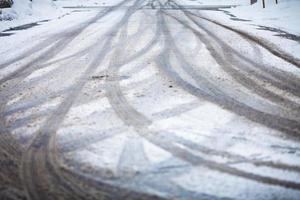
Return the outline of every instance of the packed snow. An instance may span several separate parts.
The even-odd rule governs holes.
[[[297,199],[299,192],[246,179],[206,167],[196,166],[198,164],[178,158],[159,146],[151,143],[131,126],[127,125],[120,115],[128,107],[128,118],[134,121],[131,108],[142,114],[141,116],[151,120],[152,125],[143,125],[146,133],[155,134],[165,144],[169,143],[189,154],[230,169],[242,170],[253,176],[251,170],[265,181],[264,176],[275,179],[292,181],[299,185],[300,176],[292,171],[261,166],[254,166],[253,161],[286,163],[291,166],[300,164],[300,151],[298,142],[288,138],[281,132],[249,120],[191,93],[164,73],[158,58],[164,47],[163,37],[159,37],[152,47],[148,47],[148,42],[155,38],[156,30],[152,29],[156,23],[154,12],[148,8],[148,17],[142,9],[133,14],[128,22],[128,29],[118,42],[116,32],[110,31],[122,18],[126,9],[120,8],[88,26],[65,45],[63,50],[41,63],[34,64],[48,66],[35,69],[16,87],[18,92],[11,93],[11,99],[5,106],[8,114],[7,121],[16,126],[11,132],[18,140],[27,142],[38,130],[42,129],[48,115],[62,103],[67,101],[73,87],[93,60],[98,60],[104,50],[111,50],[92,74],[84,78],[86,83],[72,106],[63,119],[57,133],[57,143],[66,161],[78,166],[91,166],[98,170],[111,170],[117,178],[110,182],[133,189],[139,189],[156,193],[168,192],[176,197],[183,190],[202,194],[206,193],[236,199]],[[29,51],[31,47],[49,37],[53,37],[57,43],[71,37],[68,34],[96,15],[102,7],[114,5],[122,0],[66,0],[62,1],[38,0],[34,3],[24,3],[24,0],[17,0],[12,8],[4,9],[2,15],[11,16],[11,20],[0,21],[0,32],[10,26],[48,19],[53,19],[41,25],[6,37],[0,37],[0,49],[1,63]],[[296,23],[298,1],[279,1],[279,5],[272,5],[267,1],[267,9],[262,9],[260,3],[250,6],[247,0],[174,0],[183,5],[193,6],[210,5],[225,5],[234,7],[220,10],[199,11],[200,14],[232,27],[266,38],[294,55],[299,48],[299,42],[285,37],[275,35],[272,31],[258,29],[259,25],[275,27],[290,33],[298,34],[296,25],[285,23],[290,20]],[[281,112],[282,108],[252,92],[246,87],[238,83],[217,63],[207,47],[195,37],[194,33],[170,18],[166,18],[171,31],[170,35],[182,56],[192,63],[191,71],[204,76],[212,82],[222,86],[223,93],[254,109],[277,116],[288,115]],[[233,49],[252,58],[252,45],[237,34],[208,22],[202,22],[203,27],[207,27]],[[280,67],[282,71],[294,72],[295,76],[300,75],[299,69],[273,56],[263,48],[257,47],[262,56],[256,61]],[[184,62],[172,53],[167,60],[171,63],[175,73],[190,86],[202,85],[195,77],[180,65]],[[10,74],[44,53],[53,46],[49,45],[42,50],[38,50],[15,64],[6,66],[1,69],[0,78]],[[111,83],[117,83],[125,100],[125,106],[118,113],[112,105],[109,95]],[[128,58],[148,48],[147,52],[122,66],[115,76],[111,70],[114,60]],[[106,49],[106,37],[113,37],[112,44]],[[109,173],[105,171],[106,176],[94,177],[98,180],[111,178]],[[118,182],[118,176],[125,177],[126,182]],[[18,123],[19,119],[27,120],[22,127]],[[125,50],[119,54],[115,47]],[[125,34],[130,39],[121,41]],[[135,186],[134,177],[140,184]],[[254,17],[249,13],[258,13]],[[212,151],[206,156],[206,150]],[[276,11],[279,18],[274,18]],[[178,16],[184,18],[179,11]],[[283,15],[280,10],[286,10]],[[265,82],[263,87],[268,89]],[[86,173],[88,177],[94,175]],[[199,149],[194,148],[197,144]],[[256,195],[250,193],[254,191]]]

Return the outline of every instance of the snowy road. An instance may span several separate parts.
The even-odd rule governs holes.
[[[0,197],[10,199],[50,200],[55,199],[183,199],[190,200],[249,199],[253,200],[290,199],[300,199],[300,61],[281,51],[276,47],[211,20],[201,14],[203,9],[208,10],[223,6],[197,6],[174,0],[125,0],[113,5],[94,8],[81,8],[61,20],[60,24],[48,24],[52,31],[41,30],[25,33],[30,40],[16,41],[17,34],[0,40],[8,48],[1,52],[0,69]],[[14,41],[21,47],[17,50],[9,45]]]

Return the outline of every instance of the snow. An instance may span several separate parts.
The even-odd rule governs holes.
[[[267,0],[265,9],[263,9],[260,2],[253,5],[252,6],[248,5],[240,6],[233,8],[227,10],[233,14],[242,18],[253,21],[256,24],[274,27],[285,30],[291,33],[300,34],[300,25],[299,21],[300,17],[300,1],[297,0],[281,1],[276,6],[275,1],[271,1]]]
[[[226,25],[250,34],[258,38],[261,38],[274,44],[281,49],[288,53],[293,55],[298,58],[300,58],[300,41],[299,37],[300,31],[300,26],[299,22],[300,14],[300,1],[296,0],[279,0],[279,3],[276,5],[273,0],[266,0],[266,7],[264,10],[262,7],[261,1],[255,4],[251,5],[247,2],[240,0],[238,6],[234,6],[230,8],[219,9],[221,11],[200,11],[203,16],[209,18]],[[221,5],[223,1],[221,0],[217,1]],[[204,2],[209,5],[210,2]]]
[[[145,140],[144,141],[144,150],[150,162],[157,163],[161,162],[170,158],[171,156],[172,155],[168,152]]]
[[[249,1],[247,0],[176,0],[177,3],[185,5],[243,5],[249,3]]]
[[[65,16],[74,11],[75,8],[90,7],[100,8],[106,6],[113,6],[122,1],[120,0],[59,0],[55,1],[49,0],[36,0],[31,2],[23,0],[14,0],[14,4],[13,4],[12,8],[6,8],[1,10],[0,15],[0,32],[8,29],[12,27],[20,26],[26,24],[48,20],[53,20]]]
[[[123,93],[128,104],[151,120],[152,124],[147,128],[154,133],[159,133],[177,147],[195,155],[223,164],[225,160],[230,160],[235,168],[246,171],[256,169],[255,173],[262,175],[275,176],[280,172],[279,178],[299,182],[299,177],[290,172],[265,168],[254,167],[248,163],[240,163],[236,159],[213,155],[205,156],[201,151],[198,155],[191,149],[177,143],[173,136],[197,144],[201,147],[213,149],[217,151],[264,161],[271,160],[291,164],[299,165],[299,149],[293,154],[287,153],[289,147],[299,148],[299,144],[292,140],[283,140],[281,133],[248,120],[205,100],[199,99],[180,88],[171,80],[163,76],[157,63],[150,60],[157,57],[162,47],[163,42],[159,42],[146,55],[122,66],[119,72],[120,80],[112,76],[110,81],[119,81]],[[76,101],[82,101],[72,106],[63,121],[61,126],[57,132],[58,148],[70,150],[64,154],[66,160],[71,161],[76,164],[91,166],[97,169],[112,170],[115,174],[119,173],[117,166],[123,159],[132,164],[132,171],[139,170],[143,173],[148,173],[147,169],[137,167],[143,160],[136,163],[138,156],[145,153],[145,165],[148,164],[158,171],[161,164],[171,169],[178,164],[178,160],[164,149],[149,142],[135,133],[133,128],[125,126],[111,107],[109,100],[103,97],[105,92],[93,100],[83,101],[85,97],[96,88],[103,90],[104,84],[102,80],[91,80],[86,84],[81,95]],[[271,199],[280,193],[279,199],[297,199],[298,191],[287,191],[279,187],[260,184],[253,181],[210,170],[206,167],[199,167],[186,164],[191,170],[185,170],[183,174],[178,174],[172,178],[172,184],[197,192],[213,194],[237,199],[246,198],[250,196],[254,199]],[[296,51],[299,46],[296,42],[275,36],[270,32],[259,30],[252,24],[264,24],[271,20],[273,26],[296,33],[296,26],[283,22],[289,18],[295,22],[297,16],[296,9],[300,2],[294,1],[285,1],[276,6],[268,5],[266,10],[261,9],[259,4],[253,6],[245,5],[249,1],[202,0],[198,1],[189,1],[189,5],[202,5],[206,4],[215,5],[242,5],[234,8],[225,9],[240,18],[250,19],[252,22],[233,21],[225,13],[218,11],[205,11],[206,16],[268,39],[277,44],[283,43],[282,47],[289,51]],[[89,13],[83,12],[77,12],[62,18],[50,21],[44,26],[39,26],[1,40],[0,53],[12,49],[6,57],[12,57],[25,50],[20,47],[20,43],[29,44],[28,40],[34,40],[30,45],[58,32],[63,32],[95,15],[96,8]],[[224,84],[234,85],[233,81],[226,77],[203,44],[197,49],[196,38],[183,27],[173,22],[173,28],[179,50],[195,64],[194,68],[197,72],[212,76],[211,79],[222,83],[224,90],[228,87]],[[64,64],[65,68],[60,70],[60,74],[68,74],[68,77],[57,76],[30,88],[25,88],[22,96],[15,94],[13,99],[8,104],[9,108],[14,109],[29,104],[32,97],[39,97],[57,90],[70,88],[74,82],[74,78],[78,77],[84,69],[76,66],[86,66],[84,59],[88,60],[89,56],[82,56]],[[23,3],[18,3],[5,12],[17,13],[15,20],[1,23],[15,25],[23,22],[22,16],[29,21],[43,19],[53,13],[39,13],[37,7],[54,9],[54,18],[57,13],[71,12],[66,8],[58,8],[66,6],[93,6],[112,5],[120,1],[104,1],[88,0],[84,3],[79,0],[57,1],[57,7],[46,2],[37,4],[35,8]],[[82,49],[89,48],[94,53],[89,47],[105,35],[107,30],[121,18],[123,11],[116,11],[93,24],[74,40],[62,53],[59,58],[75,53]],[[32,114],[50,111],[60,103],[64,97],[58,97],[47,103],[41,103],[23,113],[18,113],[8,119],[29,118]],[[155,18],[143,18],[141,14],[135,14],[129,24],[129,36],[135,35],[143,21],[146,26],[154,26]],[[132,45],[127,52],[129,58],[131,53],[143,49],[152,38],[155,32],[145,28],[143,33],[137,44]],[[12,133],[17,137],[26,138],[39,129],[44,121],[43,117],[41,121],[34,119],[32,128],[24,127],[17,129]],[[175,56],[171,55],[171,61],[176,72],[191,85],[197,85],[190,74],[182,72]],[[30,82],[60,67],[57,63],[48,67],[33,72],[25,81]],[[249,47],[242,41],[231,44],[242,53],[250,55]],[[225,33],[216,27],[211,27],[217,35],[222,34],[230,42],[236,40],[237,36],[231,33]],[[152,174],[151,180],[155,186],[155,179],[167,184],[169,178],[165,178],[163,173]],[[290,13],[276,19],[272,20],[273,10],[277,10],[277,15],[281,8]],[[252,98],[248,102],[258,99],[255,95],[248,94],[244,86],[237,85],[232,89],[244,91],[247,96]],[[108,68],[109,62],[113,55],[109,55],[108,59],[101,64],[100,73]],[[249,11],[250,7],[257,11],[258,15],[252,16]],[[253,103],[252,107],[257,107],[259,111],[266,107],[259,108],[260,104]],[[82,147],[72,151],[71,144]],[[120,167],[121,171],[128,168],[126,164]],[[263,52],[267,59],[272,58],[269,54]],[[203,22],[204,26],[212,26],[207,22]],[[225,80],[218,80],[214,77],[221,77]],[[258,196],[248,194],[254,191]],[[191,50],[195,50],[196,54],[191,54]],[[269,62],[283,62],[274,60]],[[241,99],[243,93],[239,93]],[[134,43],[129,41],[129,45]]]
[[[117,5],[115,4],[121,2],[121,0],[59,0],[61,1],[57,1],[56,4],[57,5],[64,7],[97,7],[106,6],[110,6]]]
[[[20,0],[15,0],[13,5],[12,8],[10,8],[2,9],[2,14],[0,14],[0,19],[4,19],[4,20],[0,22],[0,31],[2,31],[11,27],[13,27],[29,23],[56,18],[57,16],[62,15],[62,10],[61,10],[50,0],[37,0],[32,2],[28,1]]]
[[[196,167],[190,171],[190,173],[179,176],[173,179],[174,182],[184,188],[197,192],[202,191],[200,192],[211,194],[222,197],[232,199],[247,199],[251,200],[262,199],[297,199],[299,193],[292,190],[285,192],[279,191],[282,190],[278,187],[266,187],[265,185],[256,183],[256,182],[249,180],[244,180],[238,177],[233,177],[223,173],[212,171],[202,167]],[[255,192],[257,196],[250,195]],[[221,177],[219,178],[216,179],[215,177]],[[210,182],[212,184],[206,184]],[[226,192],[230,190],[230,193]]]

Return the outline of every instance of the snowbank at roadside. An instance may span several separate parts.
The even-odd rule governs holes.
[[[299,23],[300,16],[300,0],[278,0],[279,4],[275,5],[275,0],[266,0],[266,8],[263,10],[261,2],[262,1],[258,0],[258,3],[251,5],[247,4],[222,10],[225,12],[215,11],[200,11],[206,17],[241,31],[247,32],[256,37],[264,39],[271,42],[282,49],[284,51],[295,56],[300,59],[300,21]]]
[[[238,17],[243,18],[250,20],[257,25],[271,26],[277,28],[296,34],[300,34],[300,21],[299,23],[300,15],[300,0],[279,0],[279,4],[276,5],[274,0],[266,0],[266,8],[263,10],[261,2],[259,2],[251,6],[250,5],[246,5],[228,9],[230,13]]]
[[[75,7],[84,7],[101,6],[111,6],[115,5],[120,2],[122,1],[120,0],[65,0],[61,1],[58,1],[55,3],[62,7],[70,7],[68,6]]]
[[[14,4],[13,4],[12,8],[1,9],[0,16],[0,32],[9,28],[40,21],[45,20],[53,19],[66,14],[72,12],[72,10],[67,8],[67,7],[76,8],[85,7],[89,7],[96,6],[94,7],[103,6],[113,6],[121,2],[123,0],[59,0],[55,1],[49,0],[34,0],[32,3],[28,0],[14,0]]]
[[[249,4],[249,1],[251,0],[176,0],[177,3],[184,5],[242,5]]]
[[[50,0],[36,0],[32,2],[24,0],[14,0],[14,4],[11,8],[7,8],[0,10],[2,11],[0,15],[0,31],[2,31],[10,27],[21,25],[27,23],[29,23],[54,18],[63,12]]]

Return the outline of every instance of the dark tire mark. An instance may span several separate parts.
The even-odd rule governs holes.
[[[116,114],[122,119],[125,124],[130,127],[134,127],[136,132],[142,137],[146,139],[150,142],[169,152],[174,156],[190,163],[194,165],[199,165],[207,167],[207,168],[231,175],[240,177],[258,182],[266,184],[279,186],[293,189],[300,190],[300,183],[297,183],[289,181],[281,180],[274,178],[263,176],[250,173],[228,166],[224,164],[204,159],[198,156],[196,156],[174,144],[168,140],[163,141],[161,138],[158,138],[156,133],[150,131],[147,126],[152,122],[142,114],[133,108],[127,101],[125,97],[119,88],[118,83],[115,83],[115,85],[108,85],[107,90],[107,96],[111,105],[115,110]],[[173,81],[181,83],[180,86],[184,85],[185,88],[191,89],[194,91],[198,91],[198,88],[191,87],[191,85],[187,84],[174,73],[166,63],[166,59],[169,56],[161,56],[157,59],[165,60],[161,65],[168,76],[171,72]],[[117,76],[118,69],[112,68],[112,73]],[[120,56],[120,52],[116,51],[116,55]],[[115,64],[110,67],[116,66]],[[159,25],[163,27],[163,24]],[[167,70],[164,69],[168,68]]]
[[[172,68],[167,58],[169,57],[168,52],[164,53],[166,54],[160,56],[157,60],[158,60],[159,66],[163,67],[162,71],[165,71],[168,76],[172,77],[171,79],[176,82],[190,93],[202,99],[203,98],[220,106],[234,112],[239,115],[243,116],[253,121],[284,132],[289,134],[297,139],[299,137],[300,129],[300,125],[298,121],[288,119],[270,114],[257,110],[251,107],[228,96],[218,89],[204,77],[200,76],[196,77],[195,73],[191,72],[196,78],[196,81],[202,82],[210,90],[197,88],[187,82],[180,77]],[[185,61],[183,60],[182,68],[190,71],[191,69]],[[168,35],[165,36],[168,47],[173,45],[168,44]],[[166,26],[165,21],[162,26]]]
[[[256,37],[248,33],[241,30],[235,29],[232,27],[225,25],[213,20],[202,16],[197,16],[203,19],[211,22],[218,25],[223,27],[231,31],[235,32],[252,41],[256,43],[264,48],[274,55],[281,58],[286,61],[300,68],[300,60],[292,55],[285,52],[281,49],[275,45],[270,43],[270,42],[265,40],[261,38]],[[180,8],[180,7],[176,2],[175,4],[175,0],[172,0],[173,4],[174,5]]]

